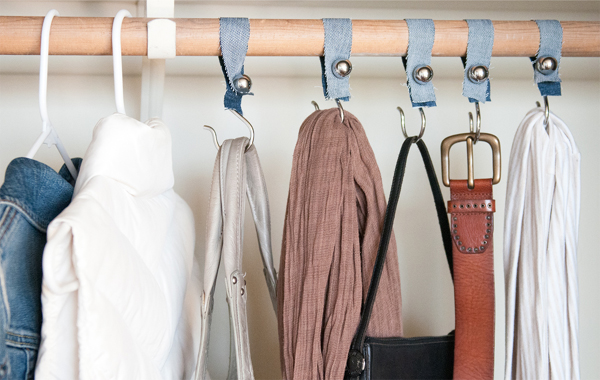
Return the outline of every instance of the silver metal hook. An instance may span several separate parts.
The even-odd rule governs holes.
[[[545,115],[544,121],[544,125],[547,131],[548,128],[548,125],[550,112],[549,107],[548,96],[544,96],[544,117]],[[539,101],[536,101],[536,106],[541,109],[541,105]]]
[[[219,144],[216,131],[212,127],[208,125],[204,125],[204,128],[208,129],[211,133],[213,137],[213,141],[218,151],[219,147],[220,149],[220,144]]]
[[[545,118],[544,123],[545,121],[546,130],[548,127],[548,125],[550,113],[549,107],[548,96],[544,96],[544,114]]]
[[[422,107],[418,107],[421,115],[421,127],[419,135],[417,137],[417,141],[421,140],[422,136],[423,137],[426,126],[426,118]],[[409,137],[406,131],[405,120],[405,115],[401,107],[398,106],[397,109],[400,113],[401,121],[401,126],[402,132],[405,138],[409,138]]]
[[[235,110],[231,109],[229,110],[240,119],[248,128],[250,132],[250,139],[245,151],[246,152],[253,146],[255,133],[254,129],[250,122],[239,113]],[[213,141],[218,150],[221,146],[218,141],[217,134],[215,130],[210,126],[204,124],[204,128],[208,129],[211,133],[213,137]]]
[[[312,102],[311,100],[311,104],[315,107],[315,111],[319,111],[320,110],[319,106],[317,102],[313,100]]]
[[[335,100],[340,112],[341,121],[343,124],[344,118],[344,110],[341,103],[339,99],[335,99]]]
[[[481,131],[481,116],[479,102],[475,102],[476,114],[476,129],[475,131],[474,124],[473,115],[470,111],[469,114],[469,120],[470,132],[472,133],[476,133],[476,134],[474,141],[473,141],[475,145],[479,140]]]

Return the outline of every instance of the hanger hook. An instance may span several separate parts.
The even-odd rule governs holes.
[[[481,130],[481,118],[480,107],[479,102],[475,102],[476,114],[476,129],[474,129],[474,124],[473,115],[470,111],[469,114],[469,122],[470,132],[472,133],[476,133],[475,139],[474,139],[473,143],[475,144],[479,141]]]
[[[315,111],[319,111],[320,109],[320,108],[317,102],[313,100],[312,102],[311,100],[311,104],[315,107]]]
[[[236,116],[249,128],[250,134],[249,142],[244,152],[246,152],[252,147],[254,142],[255,132],[253,127],[250,122],[234,109],[228,109]],[[208,129],[211,133],[213,137],[213,142],[218,150],[221,146],[218,141],[217,132],[210,126],[204,124],[204,128]]]
[[[208,129],[211,133],[213,137],[213,141],[218,151],[219,148],[220,150],[221,145],[219,144],[216,131],[212,127],[208,125],[204,125],[204,128]]]
[[[344,118],[344,110],[342,106],[341,101],[339,99],[335,99],[337,105],[340,112],[341,121],[343,124]]]
[[[39,83],[39,105],[41,117],[43,122],[42,127],[42,131],[47,131],[50,123],[47,107],[47,91],[48,71],[49,49],[50,30],[53,19],[55,16],[59,16],[59,12],[53,8],[46,15],[43,22],[41,39],[40,60]]]
[[[131,13],[125,9],[123,9],[118,12],[113,21],[112,32],[112,42],[113,62],[114,82],[115,96],[117,112],[125,115],[124,95],[123,84],[123,78],[121,53],[121,29],[124,17],[132,17]]]
[[[419,106],[419,110],[421,115],[421,127],[418,137],[417,135],[417,140],[414,142],[417,142],[422,139],[426,126],[426,119],[423,108]],[[406,131],[405,120],[405,115],[402,108],[398,105],[397,110],[399,111],[401,120],[401,126],[402,132],[405,138],[409,138],[409,137]]]
[[[544,96],[544,114],[545,118],[544,123],[545,121],[546,130],[548,127],[548,125],[550,113],[549,104],[548,100],[548,96]]]
[[[548,96],[544,96],[544,124],[547,131],[548,128],[548,124],[550,112],[549,107]],[[541,105],[539,101],[536,101],[536,106],[541,109]]]

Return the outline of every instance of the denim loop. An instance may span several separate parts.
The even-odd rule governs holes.
[[[334,18],[323,18],[324,34],[324,56],[320,57],[322,74],[322,82],[324,95],[326,99],[334,99],[346,101],[350,100],[349,81],[349,74],[351,70],[350,64],[346,75],[341,75],[336,72],[336,66],[338,62],[345,61],[349,61],[351,53],[352,41],[352,22],[350,19]]]
[[[433,84],[431,79],[424,81],[415,79],[415,73],[425,66],[430,66],[432,49],[435,35],[435,28],[433,20],[429,19],[406,19],[409,33],[409,39],[407,56],[403,58],[403,62],[407,75],[407,82],[410,96],[413,107],[436,107],[436,102]]]
[[[245,95],[253,95],[249,90],[246,92],[237,91],[235,81],[244,75],[244,62],[248,47],[248,42],[250,35],[250,26],[248,18],[220,18],[220,45],[222,55],[218,58],[226,81],[226,91],[224,99],[224,105],[226,109],[232,109],[243,115],[241,104],[242,97]]]
[[[542,96],[561,96],[561,88],[559,74],[563,37],[563,31],[560,22],[556,20],[536,20],[540,33],[540,44],[538,52],[535,57],[530,58],[533,64],[534,70],[534,80],[538,87]],[[536,64],[538,59],[549,57],[554,58],[557,65],[555,70],[545,73],[540,72],[536,68]]]
[[[479,66],[483,66],[489,76],[489,70],[494,40],[494,27],[491,20],[477,19],[466,20],[469,29],[468,36],[467,54],[466,58],[462,58],[463,65],[465,69],[463,84],[463,96],[468,97],[471,103],[491,101],[490,94],[490,81],[488,77],[479,81],[471,80],[469,71],[473,70]]]

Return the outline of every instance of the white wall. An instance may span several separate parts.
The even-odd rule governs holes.
[[[168,61],[165,85],[164,120],[172,129],[176,189],[194,210],[197,236],[196,255],[203,263],[205,218],[215,151],[210,134],[201,127],[206,123],[216,128],[221,139],[247,134],[244,125],[223,109],[224,85],[216,57],[187,57]],[[599,275],[600,261],[593,238],[599,232],[600,153],[597,145],[600,140],[600,58],[562,58],[563,97],[550,99],[550,108],[570,126],[582,155],[582,201],[579,254],[581,376],[585,379],[600,378],[600,325],[595,317],[600,311]],[[256,128],[256,144],[265,173],[271,204],[275,263],[278,268],[282,231],[293,150],[301,122],[313,111],[310,101],[315,99],[323,109],[334,105],[323,100],[318,58],[251,58],[246,59],[246,72],[253,78],[255,96],[243,99],[244,113]],[[418,156],[413,152],[409,161],[395,225],[403,290],[405,331],[408,336],[448,333],[454,325],[452,289],[426,177]],[[383,19],[422,18],[447,19],[481,18],[525,20],[539,18],[554,18],[562,20],[599,20],[599,3],[585,2],[285,2],[237,2],[177,2],[176,17],[242,16],[268,18],[307,18],[340,17]],[[378,159],[387,195],[402,138],[396,106],[401,105],[407,114],[407,128],[414,133],[418,127],[418,111],[411,110],[400,58],[370,58],[353,58],[354,68],[351,79],[352,100],[344,106],[361,120]],[[49,114],[71,156],[83,156],[96,121],[114,111],[111,57],[51,57],[48,96]],[[25,154],[41,130],[37,99],[37,67],[40,57],[0,57],[0,172],[14,158]],[[492,58],[492,102],[482,106],[483,130],[497,135],[502,143],[503,169],[507,168],[512,138],[521,119],[541,96],[532,82],[532,68],[527,58]],[[244,267],[247,272],[251,349],[256,378],[280,378],[277,328],[264,281],[254,229],[247,214]],[[439,144],[445,136],[466,131],[472,105],[461,95],[462,67],[459,58],[434,58],[433,62],[438,108],[426,110],[428,123],[425,138],[440,176]],[[66,16],[113,16],[122,6],[136,12],[135,2],[14,2],[0,1],[0,15],[43,15],[53,7]],[[502,378],[504,362],[504,295],[502,245],[505,180],[494,188],[497,203],[495,244],[496,298],[496,378]],[[229,334],[223,283],[218,281],[209,362],[213,378],[226,378]],[[140,57],[125,58],[126,105],[129,116],[139,116]],[[478,176],[491,175],[490,150],[476,146]],[[452,157],[452,172],[455,177],[466,175],[463,148],[455,147]],[[36,158],[56,168],[62,163],[56,151],[42,148]]]

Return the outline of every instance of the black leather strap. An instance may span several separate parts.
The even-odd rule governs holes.
[[[444,247],[451,275],[453,274],[452,251],[452,241],[446,207],[429,153],[423,140],[419,140],[414,136],[405,140],[400,151],[395,170],[388,205],[386,211],[382,235],[366,300],[361,315],[361,319],[357,331],[351,346],[351,352],[362,354],[362,350],[374,303],[388,248],[389,242],[393,228],[393,224],[406,166],[407,158],[412,144],[416,143],[420,151],[426,170],[433,195],[441,231]],[[353,365],[349,362],[348,370],[351,376],[357,376]]]

